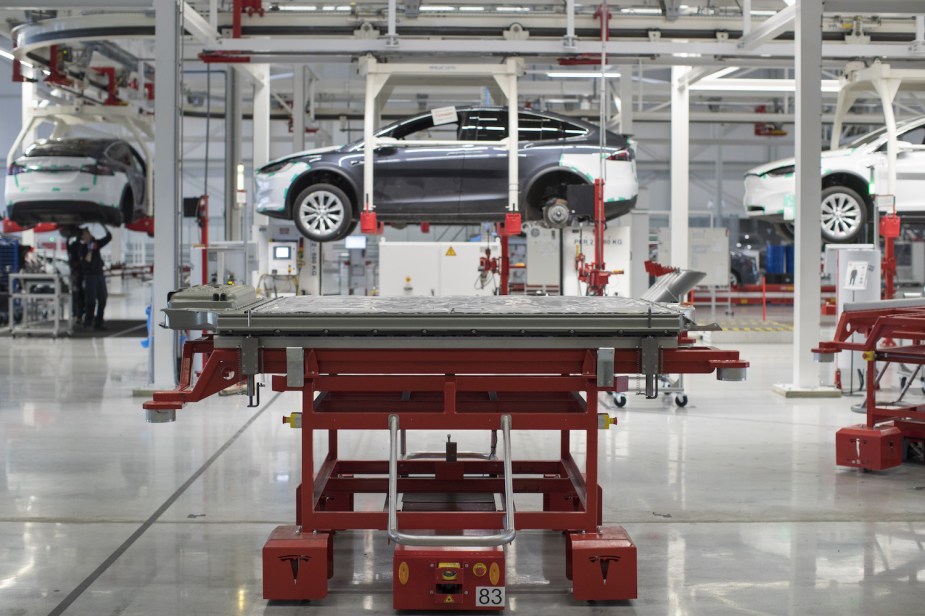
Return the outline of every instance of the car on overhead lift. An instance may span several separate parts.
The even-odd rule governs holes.
[[[873,214],[871,171],[873,167],[877,183],[885,183],[887,156],[887,129],[883,127],[853,140],[843,147],[822,153],[822,197],[821,234],[825,243],[847,243],[859,241],[863,230]],[[792,223],[795,212],[795,158],[789,158],[755,167],[746,173],[744,205],[748,216],[775,222],[780,233],[790,240],[794,237]],[[898,124],[898,154],[896,164],[896,211],[900,216],[925,217],[925,116]]]
[[[498,145],[450,144],[446,141],[502,141],[508,135],[508,111],[504,107],[455,109],[455,121],[434,122],[447,114],[427,112],[386,126],[376,133],[378,139],[394,140],[397,145],[383,144],[374,151],[375,183],[373,198],[379,222],[396,225],[425,222],[436,224],[469,224],[504,221],[508,195],[508,149]],[[592,193],[569,190],[570,186],[592,187],[603,166],[605,178],[605,215],[609,220],[626,213],[636,204],[638,190],[634,149],[630,137],[604,130],[604,150],[600,148],[601,128],[578,119],[532,110],[518,111],[519,135],[520,210],[524,220],[561,228],[577,218],[590,218],[589,207],[577,208],[569,199],[590,203]],[[304,237],[320,243],[344,238],[355,229],[362,208],[364,147],[363,140],[340,146],[300,152],[273,161],[256,171],[255,206],[258,213],[277,218],[291,219]],[[436,144],[400,147],[400,140],[434,140]]]
[[[27,148],[23,155],[10,164],[5,185],[5,199],[7,207],[7,218],[25,228],[44,222],[51,222],[63,225],[78,225],[88,223],[101,223],[116,226],[130,223],[146,216],[146,162],[131,145],[120,139],[69,138],[41,140]]]

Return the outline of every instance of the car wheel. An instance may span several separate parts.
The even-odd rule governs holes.
[[[348,197],[340,188],[330,184],[316,184],[308,187],[301,192],[294,201],[292,209],[292,217],[299,232],[308,239],[321,243],[337,240],[349,233],[353,221],[352,206]]]
[[[130,188],[126,187],[123,191],[120,202],[120,208],[122,219],[122,224],[129,224],[134,221],[134,199],[133,194]]]
[[[774,224],[774,229],[781,238],[791,243],[795,239],[794,223],[790,222],[779,222]]]
[[[856,240],[867,222],[867,206],[864,198],[851,188],[840,186],[831,186],[822,191],[821,215],[822,237],[823,241],[829,243],[849,243]]]
[[[729,280],[730,287],[739,287],[741,283],[739,274],[733,271],[730,271]]]

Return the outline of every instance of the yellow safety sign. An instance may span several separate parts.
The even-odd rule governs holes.
[[[447,257],[453,256],[457,256],[455,251],[453,247],[451,245],[444,256],[448,256]]]
[[[450,603],[454,603],[454,601],[452,595],[447,595],[444,601],[444,603],[448,604]]]

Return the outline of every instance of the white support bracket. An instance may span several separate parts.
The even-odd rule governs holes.
[[[211,22],[200,14],[184,0],[180,0],[184,29],[205,45],[214,44],[221,39],[221,35]],[[246,76],[258,85],[262,83],[263,75],[251,65],[245,64],[233,64],[232,66],[241,74]]]
[[[796,14],[796,3],[787,7],[758,25],[751,28],[749,32],[740,38],[737,45],[740,49],[748,51],[753,50],[767,42],[773,41],[776,37],[790,29],[794,26]]]
[[[374,212],[374,167],[375,151],[379,146],[406,147],[420,145],[439,145],[440,142],[431,141],[423,142],[387,140],[376,138],[377,120],[382,107],[395,86],[418,86],[425,88],[434,83],[436,77],[443,83],[484,87],[499,91],[506,100],[509,115],[508,122],[508,139],[496,142],[472,142],[472,144],[502,146],[508,148],[508,212],[518,212],[519,206],[518,114],[517,90],[518,78],[524,73],[523,62],[520,58],[509,58],[500,64],[379,63],[374,57],[367,56],[361,60],[361,72],[365,73],[366,79],[364,126],[364,178],[362,211]],[[467,145],[466,141],[452,141],[452,145]]]

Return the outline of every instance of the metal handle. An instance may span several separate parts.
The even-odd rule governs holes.
[[[388,420],[390,436],[389,480],[388,503],[388,537],[397,544],[417,546],[486,547],[506,545],[514,540],[516,533],[514,523],[514,502],[510,432],[511,415],[502,415],[500,421],[503,435],[504,503],[505,512],[504,527],[500,533],[488,535],[422,535],[398,531],[397,514],[398,486],[399,429],[399,419],[397,415],[390,415]]]

